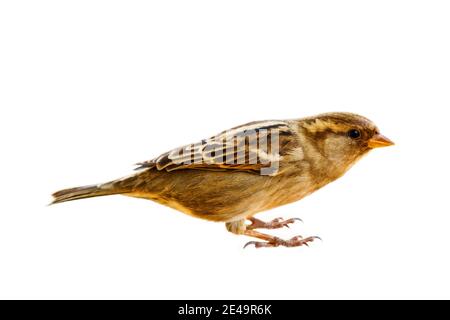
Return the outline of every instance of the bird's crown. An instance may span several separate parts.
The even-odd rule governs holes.
[[[370,120],[360,115],[352,113],[332,112],[306,118],[301,121],[301,126],[311,133],[319,133],[329,131],[336,133],[346,132],[350,129],[355,128],[362,129],[366,131],[377,131],[375,124]]]

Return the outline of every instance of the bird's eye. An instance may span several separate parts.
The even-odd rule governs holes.
[[[348,136],[352,139],[359,139],[361,136],[361,132],[358,130],[356,129],[352,129],[348,131]]]

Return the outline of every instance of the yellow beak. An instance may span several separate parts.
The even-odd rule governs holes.
[[[374,136],[368,141],[368,147],[373,149],[375,148],[386,147],[394,145],[394,142],[389,139],[386,137],[380,134],[378,134]]]

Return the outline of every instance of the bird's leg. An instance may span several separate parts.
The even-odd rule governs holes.
[[[288,247],[299,247],[304,245],[309,246],[309,242],[312,242],[316,239],[321,239],[318,237],[313,237],[303,238],[302,236],[298,236],[294,237],[289,240],[284,240],[280,238],[273,236],[265,234],[252,230],[246,230],[244,234],[248,236],[253,237],[264,240],[267,242],[253,241],[249,242],[243,247],[245,248],[249,246],[253,245],[257,248],[277,247],[281,246]]]
[[[252,217],[248,218],[248,220],[252,223],[249,225],[247,225],[247,230],[262,229],[277,229],[285,227],[289,228],[289,225],[294,223],[298,221],[302,222],[302,220],[298,218],[293,218],[285,220],[282,218],[278,218],[273,220],[269,222],[265,222],[256,218]]]
[[[304,238],[300,236],[297,236],[289,240],[283,240],[283,239],[256,231],[247,229],[248,226],[245,224],[245,220],[240,220],[238,221],[226,223],[227,230],[235,234],[241,235],[245,235],[251,237],[257,238],[265,241],[266,242],[254,241],[249,242],[243,247],[245,248],[248,246],[253,245],[257,248],[274,247],[284,246],[285,247],[297,247],[305,245],[308,246],[309,242],[312,242],[316,239],[321,239],[318,237],[312,237]]]

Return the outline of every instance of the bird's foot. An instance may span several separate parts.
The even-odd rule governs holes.
[[[317,239],[321,241],[321,238],[316,236],[305,238],[301,236],[297,236],[289,240],[285,240],[275,237],[274,238],[266,242],[252,241],[247,243],[244,247],[245,249],[246,247],[254,245],[256,249],[257,248],[262,248],[277,247],[281,246],[286,247],[292,247],[309,246],[309,243],[312,242]]]
[[[294,223],[297,221],[303,222],[301,219],[297,218],[293,218],[285,220],[282,218],[278,218],[273,220],[269,222],[265,222],[255,218],[252,217],[248,219],[251,223],[251,224],[247,226],[247,230],[262,229],[277,229],[285,227],[289,228],[289,225]]]

